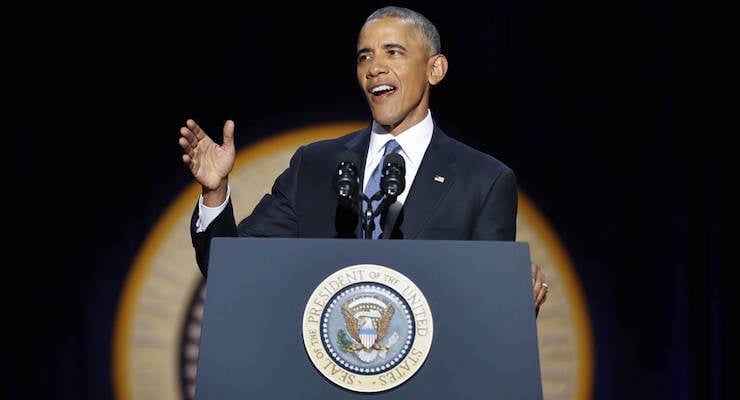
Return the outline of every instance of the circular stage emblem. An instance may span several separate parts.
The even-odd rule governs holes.
[[[390,268],[378,265],[364,264],[342,268],[320,283],[308,299],[303,318],[303,338],[307,353],[317,370],[330,381],[344,388],[359,392],[378,392],[393,388],[408,380],[419,370],[430,351],[433,333],[433,323],[431,311],[425,297],[416,285],[404,275]]]

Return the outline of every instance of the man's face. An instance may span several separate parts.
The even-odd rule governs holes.
[[[372,21],[363,26],[359,36],[357,47],[357,77],[371,110],[374,119],[393,133],[399,133],[419,122],[427,115],[429,90],[430,56],[429,46],[422,40],[421,35],[414,26],[397,18],[386,17]]]

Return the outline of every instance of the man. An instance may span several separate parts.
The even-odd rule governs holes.
[[[357,46],[357,78],[374,118],[370,127],[343,136],[303,146],[295,152],[288,167],[276,180],[270,194],[265,195],[251,214],[237,225],[231,204],[228,176],[235,162],[234,123],[228,120],[223,127],[223,145],[218,145],[192,120],[187,120],[179,140],[185,164],[202,187],[202,194],[192,217],[191,234],[199,268],[206,276],[210,239],[217,236],[301,237],[321,238],[362,236],[358,214],[340,202],[329,178],[336,168],[338,155],[350,150],[359,156],[363,188],[369,185],[371,172],[383,159],[387,144],[399,145],[395,150],[404,158],[406,188],[396,199],[403,206],[391,237],[407,239],[484,240],[515,240],[517,204],[516,178],[512,170],[500,161],[447,136],[434,122],[429,107],[430,89],[443,80],[448,68],[448,59],[441,53],[439,33],[427,18],[412,10],[396,7],[385,7],[376,11],[367,18],[359,34]],[[536,310],[546,300],[547,288],[540,267],[532,262],[533,291]]]

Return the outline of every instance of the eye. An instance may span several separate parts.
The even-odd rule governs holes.
[[[362,53],[364,54],[359,54],[357,57],[357,62],[359,63],[370,60],[371,58],[371,56],[367,53]]]

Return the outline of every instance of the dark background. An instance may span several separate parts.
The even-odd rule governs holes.
[[[727,219],[729,187],[738,181],[728,173],[729,142],[738,132],[738,66],[731,63],[730,14],[713,3],[659,0],[623,1],[568,0],[564,1],[498,0],[474,2],[406,3],[437,23],[451,68],[445,80],[432,91],[432,110],[439,125],[448,133],[503,160],[517,171],[520,185],[557,230],[574,263],[586,294],[596,347],[594,399],[719,399],[727,396],[730,336],[725,334],[729,296]],[[218,139],[224,119],[235,119],[239,147],[268,135],[314,123],[367,119],[369,115],[354,77],[355,40],[364,18],[382,2],[346,2],[337,8],[322,4],[186,2],[159,3],[113,0],[71,2],[29,1],[5,18],[13,20],[16,118],[13,145],[12,186],[6,188],[9,245],[6,254],[6,398],[112,399],[110,357],[113,320],[122,286],[133,259],[155,222],[192,179],[179,158],[178,131],[186,118],[193,117]]]

